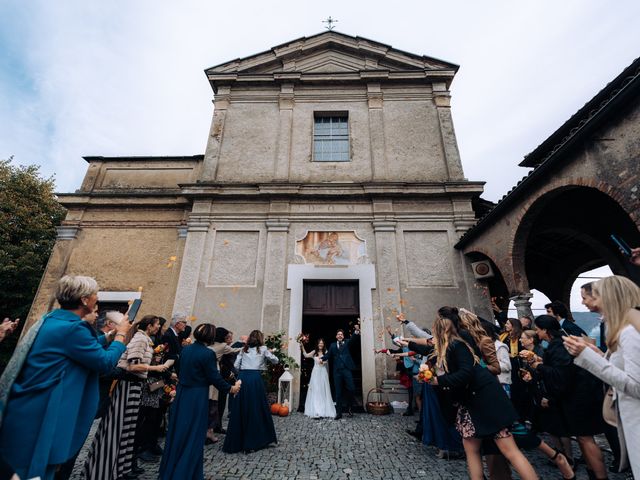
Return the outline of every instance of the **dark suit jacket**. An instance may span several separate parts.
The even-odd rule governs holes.
[[[565,319],[562,325],[562,328],[570,335],[578,336],[587,335],[585,331],[574,322],[569,320]]]
[[[181,341],[174,331],[170,327],[162,337],[162,343],[168,345],[168,351],[166,355],[166,359],[172,359],[177,362],[181,352],[182,348]]]
[[[356,366],[350,354],[350,345],[356,334],[343,342],[342,348],[338,348],[337,342],[333,342],[330,346],[328,351],[322,358],[323,361],[330,360],[334,371],[345,369],[352,370],[356,369]]]

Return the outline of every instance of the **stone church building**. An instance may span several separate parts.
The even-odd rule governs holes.
[[[458,67],[438,59],[404,52],[380,43],[331,31],[291,41],[251,56],[221,64],[204,71],[215,95],[212,119],[205,155],[182,157],[85,157],[89,167],[78,191],[58,196],[68,212],[32,309],[31,321],[54,306],[53,289],[63,274],[93,275],[101,285],[100,302],[115,305],[142,297],[141,315],[151,313],[170,318],[173,312],[185,312],[194,325],[206,321],[229,328],[238,336],[257,328],[267,333],[283,331],[291,340],[303,331],[332,341],[337,328],[348,328],[361,319],[361,379],[363,395],[393,373],[393,366],[372,352],[387,342],[385,326],[398,327],[394,316],[401,311],[422,326],[430,326],[440,305],[468,306],[489,316],[486,291],[477,284],[468,258],[453,246],[477,220],[471,202],[481,194],[483,183],[464,178],[450,108],[450,88]],[[298,345],[290,340],[289,355],[300,359]]]

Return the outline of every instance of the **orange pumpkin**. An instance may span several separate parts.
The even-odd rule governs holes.
[[[279,414],[279,410],[283,406],[277,403],[273,403],[271,406],[270,410],[273,416],[274,415],[278,415]]]
[[[282,417],[285,417],[289,415],[289,407],[285,405],[281,405],[278,412],[278,415]]]

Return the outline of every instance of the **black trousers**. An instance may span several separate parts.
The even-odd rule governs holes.
[[[141,406],[136,431],[136,437],[135,441],[136,451],[140,452],[151,449],[157,444],[160,433],[160,427],[162,419],[162,409],[146,406]]]
[[[346,391],[347,405],[349,410],[352,408],[355,394],[355,387],[353,379],[352,371],[346,368],[342,369],[336,369],[333,373],[336,398],[336,413],[338,414],[342,413],[343,405],[343,385]]]

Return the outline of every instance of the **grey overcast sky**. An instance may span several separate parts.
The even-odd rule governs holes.
[[[461,65],[452,87],[454,120],[467,179],[487,181],[485,197],[495,201],[528,171],[515,165],[640,54],[640,4],[637,0],[485,1],[303,1],[214,1],[116,0],[104,1],[0,0],[0,159],[13,155],[19,164],[41,164],[44,175],[55,175],[59,192],[70,192],[79,187],[86,168],[82,155],[187,155],[203,153],[212,112],[212,93],[202,69],[269,49],[273,46],[324,30],[321,21],[330,15],[338,19],[337,31],[383,42],[401,50],[432,56]]]

